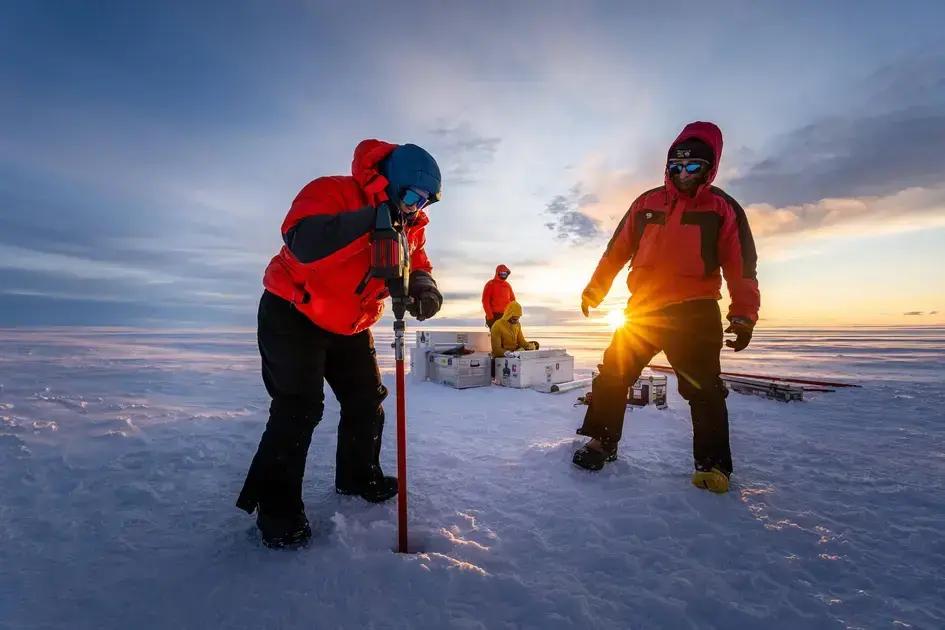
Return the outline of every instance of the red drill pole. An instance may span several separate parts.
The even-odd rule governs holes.
[[[410,299],[408,295],[409,281],[409,250],[403,226],[403,218],[399,209],[385,202],[378,210],[375,223],[375,230],[372,236],[372,275],[385,279],[392,300],[394,339],[393,345],[395,357],[397,412],[397,463],[398,495],[398,552],[408,553],[407,517],[406,418],[404,366],[405,354],[405,325],[404,318]]]
[[[404,339],[405,323],[399,319],[394,322],[395,338],[394,342],[395,356],[396,378],[397,418],[397,467],[398,489],[398,553],[408,553],[407,516],[407,497],[406,438],[406,413],[404,363],[405,343]]]

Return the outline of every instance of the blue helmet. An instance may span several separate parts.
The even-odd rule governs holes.
[[[417,145],[409,144],[400,145],[382,162],[380,170],[389,182],[386,193],[393,200],[399,199],[407,187],[415,187],[430,193],[430,202],[439,201],[441,193],[441,174],[435,159],[425,150]]]

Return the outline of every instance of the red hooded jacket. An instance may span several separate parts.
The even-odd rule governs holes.
[[[716,125],[706,122],[694,122],[685,127],[673,144],[694,138],[700,139],[713,148],[715,159],[706,181],[692,198],[679,192],[667,173],[663,185],[639,195],[620,222],[584,293],[594,306],[598,306],[609,290],[616,274],[629,261],[631,265],[627,282],[631,295],[628,305],[631,317],[672,304],[699,299],[721,299],[721,270],[724,274],[732,300],[727,317],[742,317],[757,322],[760,296],[756,275],[757,254],[745,212],[735,200],[719,188],[712,186],[722,154],[722,133]]]
[[[293,303],[296,308],[319,327],[338,334],[351,335],[370,327],[380,319],[384,309],[383,300],[389,295],[384,281],[370,276],[370,237],[375,221],[375,207],[388,199],[385,189],[389,181],[378,171],[378,164],[398,146],[373,139],[363,141],[356,147],[352,164],[352,176],[331,176],[318,178],[306,185],[295,198],[281,228],[285,244],[266,269],[262,283],[268,291]],[[432,271],[432,266],[424,251],[426,214],[421,210],[406,228],[411,271]],[[295,238],[301,230],[318,237],[305,239],[309,244],[302,249]]]
[[[509,267],[499,264],[496,268],[495,277],[487,282],[484,287],[482,295],[482,304],[487,319],[493,319],[497,313],[500,318],[509,303],[516,300],[514,292],[511,286],[506,280],[499,277],[500,272],[510,273]]]

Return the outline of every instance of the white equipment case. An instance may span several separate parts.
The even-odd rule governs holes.
[[[433,355],[439,351],[444,351],[461,346],[476,352],[487,353],[491,350],[491,343],[489,333],[476,331],[465,332],[435,331],[416,331],[416,347],[410,348],[410,380],[416,382],[421,382],[433,378],[433,368],[434,360]]]
[[[568,382],[573,380],[574,358],[563,349],[546,349],[548,350],[520,351],[512,353],[513,357],[500,357],[495,359],[495,383],[503,386],[516,388],[545,387],[555,384]]]
[[[664,375],[656,375],[649,373],[643,373],[634,384],[631,389],[629,395],[628,404],[632,406],[640,406],[653,405],[660,409],[665,409],[667,406],[667,377]]]
[[[421,382],[427,380],[429,375],[432,372],[431,353],[426,347],[415,347],[409,349],[410,365],[410,371],[409,376],[411,381],[416,382]]]
[[[464,355],[455,355],[431,352],[427,353],[428,368],[428,377],[430,381],[460,389],[487,386],[491,385],[491,360],[488,353],[476,352]]]
[[[452,348],[461,345],[470,350],[487,353],[491,351],[491,344],[489,332],[472,331],[467,332],[433,331],[416,331],[416,347],[431,350]]]

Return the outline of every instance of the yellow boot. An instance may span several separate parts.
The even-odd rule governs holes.
[[[691,480],[693,485],[699,488],[709,490],[716,493],[726,493],[729,488],[729,479],[718,467],[714,467],[708,471],[696,470],[693,474]]]

